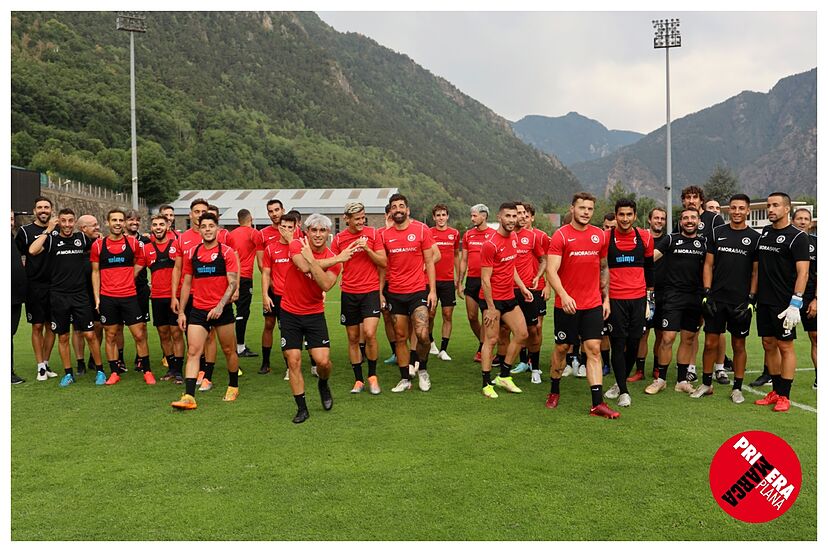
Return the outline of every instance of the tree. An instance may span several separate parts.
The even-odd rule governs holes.
[[[713,172],[704,185],[704,194],[706,199],[714,199],[722,203],[726,203],[733,194],[737,193],[737,180],[730,169],[717,164]]]

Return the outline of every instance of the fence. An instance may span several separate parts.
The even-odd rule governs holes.
[[[56,182],[48,179],[45,184],[41,184],[41,188],[54,190],[60,192],[79,195],[83,197],[106,201],[116,202],[131,206],[132,204],[132,194],[128,193],[118,192],[105,188],[73,181],[68,179],[64,180],[57,176]],[[139,197],[138,203],[139,209],[143,211],[147,210],[146,200]]]

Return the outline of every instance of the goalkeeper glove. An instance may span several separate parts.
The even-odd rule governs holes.
[[[749,322],[752,317],[755,310],[755,304],[756,302],[754,294],[749,294],[747,301],[742,303],[735,308],[734,314],[735,319],[739,322]]]
[[[710,288],[704,288],[704,296],[702,300],[702,307],[704,315],[709,318],[715,318],[717,311],[717,307],[715,302],[709,296],[710,292]]]
[[[648,290],[646,296],[646,304],[645,317],[648,322],[652,320],[654,316],[655,312],[655,307],[654,290]]]
[[[789,305],[785,310],[778,314],[778,319],[783,319],[783,328],[786,330],[793,330],[799,323],[801,319],[800,310],[803,305],[803,300],[801,296],[793,295]]]

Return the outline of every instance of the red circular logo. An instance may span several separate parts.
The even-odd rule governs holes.
[[[726,441],[714,455],[709,472],[710,488],[715,500],[726,513],[738,520],[751,523],[760,523],[770,521],[782,515],[791,507],[798,497],[802,479],[801,466],[797,456],[785,440],[771,433],[762,431],[747,431],[735,435]]]

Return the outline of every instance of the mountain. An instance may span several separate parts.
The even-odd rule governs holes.
[[[148,32],[135,36],[140,189],[151,203],[166,199],[182,188],[398,187],[409,195],[421,217],[438,200],[465,214],[467,205],[484,201],[493,205],[508,198],[565,200],[579,184],[556,157],[541,153],[517,139],[507,121],[405,55],[391,51],[360,34],[337,32],[311,12],[146,12]],[[129,38],[115,29],[113,12],[12,12],[12,163],[40,167],[120,189],[129,185]]]
[[[745,91],[723,102],[674,121],[671,126],[673,182],[673,194],[678,199],[682,187],[692,184],[703,184],[719,164],[728,168],[737,176],[739,189],[753,197],[763,197],[775,190],[784,189],[793,197],[816,195],[817,126],[816,121],[817,73],[815,69],[781,79],[768,93]],[[636,193],[660,198],[665,182],[665,126],[633,144],[620,149],[607,157],[570,165],[571,169],[587,189],[604,195],[617,181]]]
[[[609,130],[599,122],[574,112],[571,112],[564,116],[558,117],[549,117],[537,115],[529,115],[512,124],[515,134],[525,142],[548,154],[554,155],[567,165],[579,162],[605,157],[621,147],[634,143],[645,135],[633,131]]]

